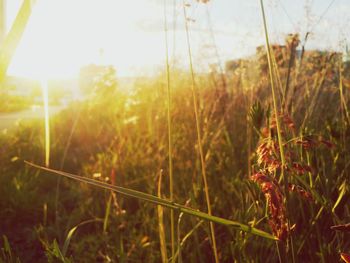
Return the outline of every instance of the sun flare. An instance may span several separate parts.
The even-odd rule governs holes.
[[[36,4],[22,40],[17,50],[9,70],[9,74],[39,79],[57,77],[72,77],[77,75],[81,66],[89,64],[113,64],[117,69],[118,75],[130,75],[133,69],[155,64],[162,59],[163,38],[160,33],[147,31],[142,27],[143,21],[161,14],[156,5],[151,7],[152,3],[146,3],[146,1],[123,1],[105,0],[95,1],[73,0],[47,1],[39,0]]]

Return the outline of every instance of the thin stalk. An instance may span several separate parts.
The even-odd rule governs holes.
[[[181,237],[180,230],[181,220],[183,216],[183,213],[180,213],[178,218],[177,227],[177,244],[178,248],[177,252],[178,258],[178,263],[182,263],[181,245]],[[174,259],[171,259],[175,261],[175,257]]]
[[[340,102],[340,107],[343,121],[341,122],[345,123],[347,122],[348,126],[350,123],[350,119],[349,110],[348,110],[344,95],[343,88],[343,77],[341,65],[341,62],[339,62],[339,84]],[[346,121],[345,119],[346,116]]]
[[[176,62],[175,56],[176,58],[176,35],[177,19],[176,4],[177,4],[176,0],[173,0],[173,39],[172,56],[172,67],[174,70]]]
[[[224,71],[222,66],[221,59],[219,53],[218,46],[217,48],[216,40],[212,25],[211,20],[210,14],[209,12],[208,5],[206,5],[206,12],[209,29],[210,34],[214,48],[215,54],[217,60],[218,68],[219,66],[220,75],[222,83],[223,88],[226,92],[226,81],[224,75]]]
[[[169,169],[169,181],[170,201],[173,201],[174,197],[173,196],[174,189],[173,184],[173,178],[172,143],[172,133],[171,110],[171,101],[170,78],[169,56],[168,39],[168,30],[167,26],[166,5],[166,0],[164,0],[164,23],[165,43],[165,47],[166,67],[167,89],[167,110],[168,132],[168,147]],[[171,246],[172,262],[174,262],[175,256],[175,229],[174,210],[170,210],[171,216]]]
[[[296,46],[294,42],[294,40],[292,40],[292,43],[290,47],[290,53],[288,65],[288,69],[287,73],[285,86],[284,89],[284,99],[282,105],[282,109],[288,113],[288,108],[286,108],[287,101],[290,84],[289,85],[292,71],[292,66],[295,59],[295,50]]]
[[[178,204],[172,201],[158,197],[153,195],[127,188],[113,185],[102,182],[86,177],[76,175],[52,169],[43,166],[37,165],[27,161],[23,161],[28,165],[38,169],[58,175],[73,179],[77,181],[82,182],[99,187],[100,188],[113,191],[121,194],[151,203],[156,205],[160,205],[171,209],[176,210],[180,213],[182,212],[185,214],[191,215],[204,220],[224,225],[238,228],[243,231],[266,238],[272,240],[277,240],[279,239],[268,233],[251,226],[247,225],[234,221],[211,215],[194,209],[183,205]]]
[[[103,224],[103,234],[106,234],[107,230],[109,217],[110,213],[112,198],[112,191],[110,194],[107,202],[105,214]]]
[[[78,112],[76,116],[72,127],[66,144],[64,150],[63,156],[61,160],[60,169],[61,170],[63,170],[65,162],[71,142],[79,120],[81,111],[81,105],[78,109]],[[60,189],[61,177],[59,177],[57,181],[56,187],[55,204],[55,218],[56,228],[59,229],[59,219],[58,221],[60,214],[59,216],[58,206],[60,193]]]
[[[274,80],[275,79],[273,69],[273,63],[270,46],[265,13],[263,2],[263,0],[260,0],[261,9],[263,21],[265,37],[268,63],[269,67],[269,74],[270,78],[272,95],[273,99],[273,103],[276,121],[277,130],[277,134],[281,160],[282,164],[281,171],[281,178],[284,184],[285,204],[286,207],[287,217],[288,218],[288,191],[288,179],[285,175],[285,168],[286,162],[284,153],[283,142],[281,134],[281,126],[279,117],[278,112],[277,101],[275,93],[275,89]],[[295,262],[293,245],[291,245],[292,249],[292,261]],[[288,231],[290,226],[288,221]]]
[[[196,230],[201,226],[204,221],[202,220],[201,220],[181,239],[180,236],[180,221],[178,221],[178,248],[175,255],[175,260],[180,255],[181,251],[181,249],[184,245],[184,244],[189,237],[191,237],[191,236],[195,231]],[[180,263],[180,259],[179,257],[179,261]],[[198,261],[201,262],[203,261]],[[179,218],[180,220],[180,217]]]
[[[279,72],[279,67],[277,63],[273,49],[270,48],[272,63],[275,76],[274,74],[274,76],[277,82],[278,89],[280,94],[279,95],[277,91],[276,100],[277,101],[279,99],[283,101],[284,101],[285,97],[285,94],[283,89],[282,84],[281,78]],[[283,107],[280,108],[283,110]],[[282,99],[281,97],[282,95]]]
[[[268,62],[269,68],[269,74],[270,78],[272,95],[273,99],[273,103],[276,120],[277,132],[278,140],[280,151],[281,162],[282,162],[281,176],[283,179],[286,187],[288,184],[287,179],[284,175],[284,170],[286,162],[284,152],[283,143],[281,133],[281,127],[280,120],[278,114],[278,110],[277,101],[275,93],[274,76],[273,72],[272,57],[270,47],[266,21],[265,13],[263,4],[263,0],[260,0],[263,19],[264,28],[266,45]]]
[[[191,47],[189,37],[189,31],[188,27],[186,9],[185,5],[185,1],[183,0],[183,8],[185,24],[185,27],[187,43],[188,52],[192,83],[191,88],[192,86],[192,93],[194,110],[196,123],[197,138],[201,164],[201,168],[204,185],[204,189],[205,193],[208,212],[210,216],[212,213],[208,187],[207,180],[205,164],[204,155],[202,146],[202,142],[200,128],[198,112],[197,105],[197,98],[195,92],[195,79],[193,67]],[[219,262],[216,243],[215,232],[214,226],[212,222],[210,222],[210,228],[212,244],[213,251],[216,263]]]
[[[168,262],[168,259],[166,245],[166,239],[164,226],[163,215],[163,207],[159,205],[157,206],[158,214],[158,223],[159,233],[160,247],[161,253],[162,263],[164,263]],[[162,169],[159,174],[158,185],[158,189],[157,193],[158,197],[161,197],[161,191],[162,173]]]
[[[279,247],[279,244],[276,240],[276,246],[279,262],[280,263],[284,262],[282,260],[282,259]]]
[[[48,94],[48,85],[47,80],[43,80],[42,82],[43,98],[44,106],[44,110],[45,134],[45,166],[48,167],[49,167],[50,155],[50,132],[49,117],[49,113]]]
[[[268,57],[267,55],[269,68],[269,73],[271,85],[271,89],[272,93],[274,110],[276,117],[277,132],[281,158],[282,164],[282,172],[283,172],[285,163],[286,163],[285,158],[283,147],[283,143],[281,133],[281,127],[280,120],[278,116],[278,112],[277,101],[275,93],[274,76],[273,71],[272,58],[268,35],[267,28],[265,13],[263,4],[263,0],[260,0],[263,19],[265,36],[266,46]],[[283,177],[283,173],[282,174]]]
[[[252,148],[253,138],[253,128],[256,129],[252,123],[248,118],[248,114],[247,116],[247,149],[247,162],[248,166],[247,171],[248,171],[248,175],[251,175],[252,173],[252,169],[251,164],[252,166],[251,157]],[[248,101],[248,110],[251,108],[253,100],[253,87],[251,87],[249,92]],[[243,89],[245,89],[245,85],[243,85]],[[260,131],[257,132],[260,133]]]

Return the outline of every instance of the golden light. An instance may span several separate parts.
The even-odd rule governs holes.
[[[81,66],[92,63],[99,64],[114,64],[119,75],[129,75],[135,66],[139,67],[157,64],[162,59],[164,46],[161,32],[150,32],[142,28],[143,21],[151,20],[162,15],[158,6],[150,1],[88,0],[37,0],[36,4],[22,40],[16,52],[9,70],[9,74],[23,76],[37,79],[54,77],[63,78],[77,76]]]
[[[41,82],[41,84],[43,92],[44,112],[45,133],[45,166],[48,167],[49,167],[50,159],[50,126],[49,107],[49,100],[48,89],[47,80],[43,79]]]
[[[163,48],[162,37],[159,33],[152,33],[142,30],[140,22],[156,16],[157,8],[150,8],[148,1],[84,0],[37,0],[23,36],[14,56],[8,72],[11,75],[27,77],[33,79],[40,80],[43,96],[45,128],[45,165],[49,168],[50,156],[50,133],[49,100],[48,80],[54,78],[77,78],[81,67],[88,64],[112,64],[117,68],[118,74],[130,76],[133,66],[151,65],[160,60],[163,53],[159,51]],[[12,7],[19,8],[19,0]]]

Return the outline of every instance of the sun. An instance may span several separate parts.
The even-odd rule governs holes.
[[[163,16],[158,6],[153,1],[139,0],[122,1],[114,0],[37,0],[23,37],[17,49],[8,73],[12,75],[18,75],[36,79],[51,78],[66,78],[78,76],[80,68],[84,65],[93,64],[111,64],[116,67],[118,75],[132,75],[133,68],[158,64],[164,54],[163,50],[164,46],[162,32],[145,30],[142,26],[142,21],[153,20]]]

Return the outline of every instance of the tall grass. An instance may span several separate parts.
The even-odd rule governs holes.
[[[192,69],[189,73],[175,67],[169,72],[169,60],[158,77],[135,80],[135,90],[129,95],[121,91],[114,72],[110,70],[101,75],[95,86],[94,94],[84,102],[75,103],[50,120],[51,138],[50,167],[32,165],[42,163],[44,140],[42,136],[45,130],[41,122],[21,124],[12,133],[0,134],[0,191],[2,195],[0,202],[1,235],[7,236],[0,245],[0,259],[8,257],[10,250],[12,259],[21,258],[25,262],[37,262],[50,260],[82,262],[110,261],[121,262],[164,262],[168,261],[205,262],[217,260],[221,262],[285,262],[332,262],[350,248],[350,242],[345,231],[350,216],[349,201],[349,91],[346,85],[350,75],[339,66],[339,57],[327,53],[319,63],[311,62],[306,51],[303,59],[288,68],[279,65],[274,57],[265,17],[263,18],[269,67],[266,72],[258,69],[259,62],[240,63],[239,70],[229,73],[196,74],[193,69],[196,65],[192,58],[190,41],[188,54]],[[293,236],[293,242],[280,235],[275,223],[288,221],[288,238]],[[57,199],[52,193],[57,181],[53,173],[62,178]],[[224,77],[227,89],[218,94],[218,82],[212,81]],[[167,42],[167,17],[164,11],[165,42]],[[23,165],[22,159],[30,161],[31,165]]]
[[[168,147],[169,169],[169,183],[170,201],[174,201],[174,196],[173,173],[173,166],[172,147],[173,149],[172,142],[172,132],[171,109],[171,100],[170,77],[169,53],[168,42],[168,31],[167,20],[166,11],[167,13],[166,6],[166,0],[164,0],[164,25],[165,43],[166,73],[167,95],[167,110],[168,132]],[[170,229],[171,227],[171,248],[172,262],[174,262],[175,254],[175,227],[174,210],[171,210],[170,213],[171,224]],[[162,256],[165,256],[164,252],[162,252]]]
[[[284,200],[286,208],[287,216],[287,221],[288,219],[289,210],[288,212],[289,196],[289,185],[288,178],[285,173],[286,163],[285,155],[284,150],[284,145],[281,130],[280,115],[280,111],[277,104],[277,100],[275,88],[275,84],[276,78],[280,84],[280,79],[278,75],[274,69],[276,69],[276,66],[272,66],[277,64],[273,62],[271,51],[267,26],[263,0],[260,0],[261,10],[263,21],[265,37],[268,63],[271,89],[273,104],[274,111],[276,123],[278,144],[279,151],[281,162],[281,175],[280,180],[283,181],[284,187],[284,194],[285,200]],[[293,243],[292,238],[289,233],[290,231],[290,223],[288,220],[287,224],[288,232],[288,240],[290,240],[291,252],[292,257],[292,261],[295,262],[294,247]]]
[[[193,102],[193,106],[194,110],[196,126],[197,138],[197,143],[200,157],[202,178],[204,185],[204,190],[205,194],[208,213],[210,215],[212,214],[211,207],[207,178],[206,171],[205,159],[203,151],[202,141],[201,128],[199,120],[198,107],[198,103],[196,93],[196,84],[192,58],[192,54],[190,42],[188,23],[188,17],[187,17],[185,1],[183,0],[183,7],[185,26],[188,54],[190,68],[191,78],[191,86]],[[210,221],[210,229],[211,239],[213,250],[215,261],[218,263],[219,261],[217,250],[214,225]]]
[[[269,239],[276,240],[277,238],[265,232],[255,228],[240,223],[210,215],[191,208],[186,206],[180,205],[174,202],[154,196],[149,194],[126,188],[115,186],[84,177],[48,168],[41,166],[25,161],[25,163],[33,167],[38,168],[45,171],[53,173],[93,185],[109,190],[117,192],[127,196],[132,197],[158,205],[160,205],[178,211],[178,212],[194,216],[212,222],[228,226],[237,227],[243,231]]]
[[[98,223],[84,225],[70,242],[65,256],[93,260],[99,257],[130,260],[161,261],[157,207],[137,201],[140,197],[132,198],[118,197],[118,210],[114,201],[110,203],[110,188],[103,190],[63,179],[61,185],[58,205],[59,219],[55,224],[55,198],[49,190],[55,188],[56,178],[39,170],[24,168],[14,157],[20,157],[39,164],[42,160],[41,124],[31,124],[31,128],[21,127],[15,133],[0,137],[2,145],[1,190],[2,194],[0,215],[6,228],[2,231],[12,243],[15,236],[24,238],[28,234],[21,229],[31,229],[33,240],[24,242],[31,250],[23,248],[19,254],[22,258],[45,257],[43,250],[53,248],[53,239],[58,240],[58,248],[62,251],[65,239],[72,228],[85,220],[99,219]],[[89,178],[96,172],[98,182],[111,182],[114,169],[117,185],[127,189],[134,189],[157,196],[159,170],[168,168],[168,136],[167,113],[158,102],[167,100],[163,75],[147,82],[136,82],[137,92],[129,97],[120,94],[112,96],[100,96],[78,105],[73,105],[51,121],[52,143],[51,166],[60,169],[62,153],[66,152],[65,170]],[[209,86],[206,78],[197,75],[198,90],[197,96],[204,102],[200,112],[203,119],[205,159],[208,174],[218,174],[214,178],[208,177],[208,185],[215,196],[216,232],[221,261],[248,261],[259,262],[263,258],[273,262],[279,259],[273,243],[245,233],[241,227],[227,227],[224,223],[240,222],[247,230],[256,228],[267,233],[271,231],[267,223],[269,214],[266,210],[267,204],[258,187],[247,179],[248,138],[246,137],[248,108],[243,101],[260,99],[260,106],[254,106],[256,112],[262,111],[258,127],[254,126],[254,133],[250,134],[252,151],[259,145],[267,120],[269,97],[263,93],[270,87],[267,81],[261,86],[255,85],[253,91],[241,89],[230,95],[224,116],[212,111],[216,104],[215,91]],[[307,201],[294,192],[290,193],[290,207],[300,212],[288,214],[291,225],[296,224],[294,238],[296,261],[304,259],[314,263],[323,257],[326,262],[338,255],[338,251],[345,251],[349,243],[342,233],[332,233],[329,227],[336,224],[345,223],[349,212],[347,206],[347,140],[343,146],[343,128],[334,116],[342,117],[335,107],[324,109],[320,107],[321,114],[316,111],[311,115],[312,123],[305,123],[308,133],[297,137],[284,129],[286,124],[282,122],[287,154],[293,149],[294,162],[310,166],[312,170],[303,174],[291,174],[288,169],[289,182],[300,186],[312,194],[314,201]],[[172,106],[174,149],[174,182],[178,194],[175,204],[182,204],[191,198],[191,208],[179,206],[192,214],[184,214],[180,222],[178,235],[179,251],[175,250],[174,261],[180,254],[184,262],[203,262],[213,255],[208,237],[209,231],[201,221],[212,217],[207,213],[197,215],[197,209],[207,210],[205,194],[199,187],[202,179],[196,177],[200,162],[192,152],[193,142],[197,140],[196,130],[193,126],[193,98],[189,97],[186,87],[191,85],[191,75],[178,71],[177,78],[173,78]],[[299,135],[297,128],[303,121],[306,109],[302,103],[299,107],[294,109],[295,133]],[[318,113],[326,120],[331,120],[335,123],[313,135],[320,122]],[[170,237],[170,219],[163,217],[164,235]],[[318,140],[320,135],[337,146],[329,149]],[[328,89],[321,89],[319,102],[331,97]],[[42,225],[42,206],[47,203],[46,227]],[[75,122],[75,131],[71,137],[70,149],[65,151],[67,139]],[[156,200],[172,207],[176,213],[180,212],[169,199]],[[333,98],[340,105],[338,82]],[[252,172],[256,171],[256,153],[251,158]],[[100,92],[113,92],[102,81]],[[303,144],[318,143],[310,150],[305,150]],[[74,112],[81,110],[81,117],[76,122]],[[348,101],[348,91],[343,89],[344,101]],[[108,221],[103,235],[103,222],[106,217]],[[302,92],[304,101],[313,99]],[[22,224],[23,228],[15,228],[14,221]],[[238,83],[233,79],[228,79],[226,84]],[[163,190],[170,182],[163,180]],[[344,154],[339,155],[338,149],[343,149]],[[341,142],[336,138],[339,131]],[[120,214],[119,209],[126,211]]]

